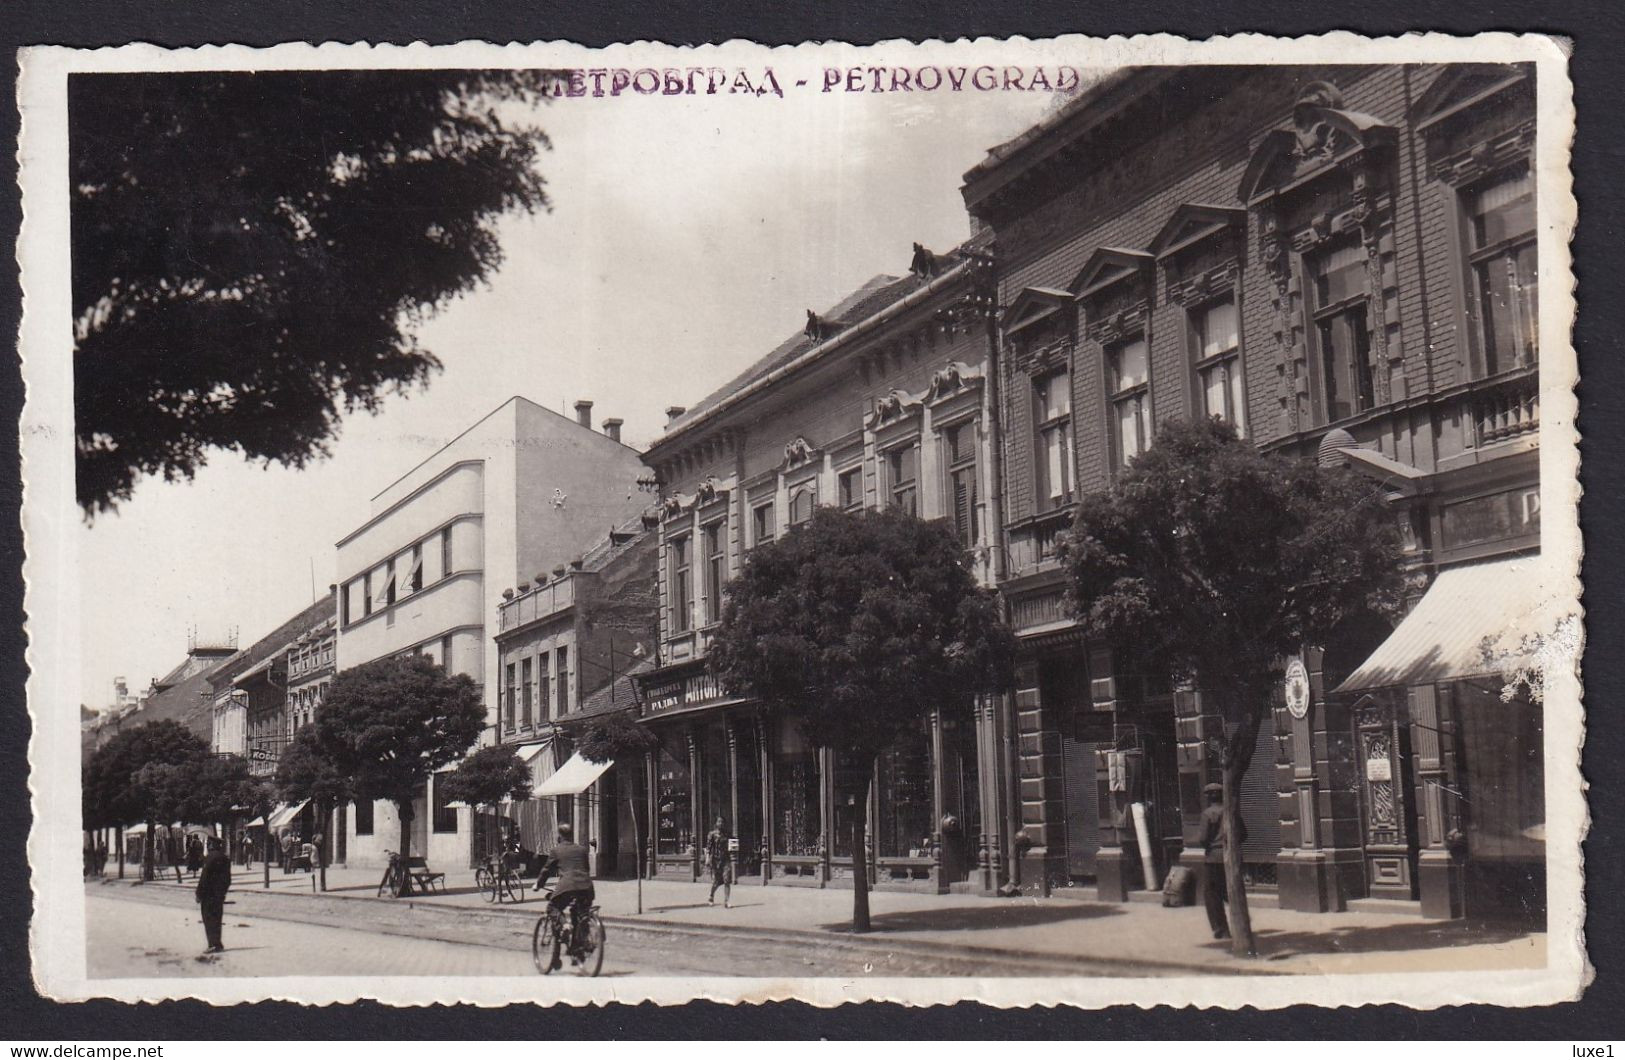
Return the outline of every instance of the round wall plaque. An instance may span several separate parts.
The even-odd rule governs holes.
[[[1301,659],[1293,658],[1286,669],[1284,684],[1286,705],[1293,718],[1302,719],[1307,716],[1310,700],[1310,684],[1308,672]]]

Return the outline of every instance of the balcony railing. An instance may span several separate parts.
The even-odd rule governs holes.
[[[545,586],[530,590],[500,605],[499,631],[508,631],[557,613],[573,605],[575,601],[575,578],[568,576],[548,582]]]
[[[1055,562],[1059,537],[1071,524],[1072,514],[1068,508],[1029,519],[1008,528],[1011,574],[1018,576],[1053,566]]]
[[[1473,394],[1471,404],[1476,446],[1481,447],[1539,432],[1539,402],[1538,379],[1534,373],[1528,373],[1506,379]]]

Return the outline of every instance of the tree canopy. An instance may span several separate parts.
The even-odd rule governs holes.
[[[175,721],[167,719],[122,730],[94,752],[85,768],[85,803],[97,810],[98,819],[105,824],[126,825],[144,820],[163,807],[155,805],[155,788],[138,780],[137,775],[146,766],[180,766],[196,771],[209,756],[209,750],[196,735]],[[171,815],[164,823],[175,819]]]
[[[476,807],[495,804],[509,798],[526,800],[531,794],[531,771],[519,758],[511,746],[496,745],[483,748],[464,759],[455,770],[440,779],[441,789],[446,798]]]
[[[140,477],[190,478],[217,448],[296,467],[326,453],[343,412],[378,409],[382,395],[423,384],[440,362],[412,336],[415,322],[490,275],[502,259],[496,224],[506,212],[547,207],[537,160],[548,140],[529,117],[550,76],[540,71],[377,70],[146,74],[77,74],[69,79],[71,229],[78,499],[88,516],[127,500]]]
[[[380,658],[337,673],[314,723],[316,735],[338,771],[352,779],[354,797],[385,800],[408,806],[430,773],[459,759],[476,741],[485,724],[485,711],[477,685],[465,674],[448,675],[442,666],[423,655]]]
[[[576,750],[587,760],[596,763],[606,763],[617,759],[640,756],[657,745],[658,740],[648,728],[638,724],[631,711],[619,711],[593,718],[582,727],[575,740]]]
[[[352,799],[353,783],[338,763],[340,752],[323,744],[316,726],[305,726],[296,732],[279,758],[275,781],[278,792],[284,801],[314,800],[323,810]]]

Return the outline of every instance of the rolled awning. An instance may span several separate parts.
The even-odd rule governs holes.
[[[269,823],[270,827],[280,827],[287,824],[300,813],[307,804],[309,800],[304,800],[297,803],[283,805],[271,815]]]
[[[1554,634],[1561,619],[1575,609],[1575,593],[1534,555],[1454,567],[1441,571],[1413,610],[1388,637],[1335,691],[1340,693],[1505,674],[1538,661],[1541,640]]]
[[[576,795],[585,791],[606,771],[613,765],[613,760],[594,764],[576,753],[558,770],[544,782],[535,793],[540,796]]]

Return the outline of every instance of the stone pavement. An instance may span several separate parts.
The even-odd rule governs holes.
[[[875,942],[1017,960],[1025,954],[1052,965],[1073,960],[1122,968],[1125,976],[1139,969],[1164,972],[1314,974],[1507,969],[1545,966],[1546,936],[1521,926],[1475,922],[1422,920],[1412,915],[1363,912],[1313,914],[1274,909],[1259,900],[1251,908],[1262,960],[1248,963],[1231,957],[1227,944],[1211,940],[1202,907],[1166,908],[1145,901],[1116,904],[1070,898],[1002,898],[875,891],[869,895]],[[850,938],[851,890],[744,884],[734,887],[732,908],[707,905],[708,883],[643,881],[643,914],[636,913],[636,881],[598,881],[598,902],[607,922],[651,930],[718,932],[782,942],[802,938],[809,946]],[[409,898],[412,906],[485,913],[495,912],[474,885],[472,871],[449,872],[445,890]],[[398,899],[375,897],[380,869],[329,868],[327,897],[398,904]],[[310,874],[283,875],[273,868],[270,892],[290,898],[314,893]],[[261,871],[234,869],[234,890],[261,890]],[[528,893],[526,902],[505,909],[529,915],[539,907],[538,896]],[[176,887],[173,874],[161,886]]]

